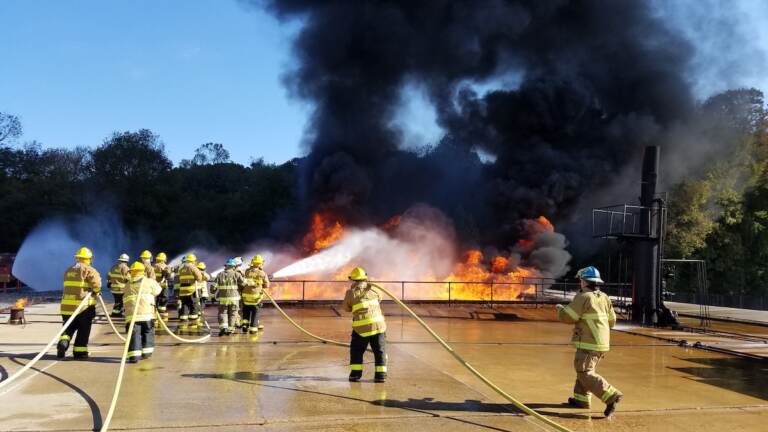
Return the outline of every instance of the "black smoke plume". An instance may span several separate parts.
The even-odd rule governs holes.
[[[572,223],[574,210],[586,202],[605,203],[596,195],[638,157],[644,145],[656,144],[671,125],[687,120],[694,108],[694,101],[683,75],[693,52],[689,43],[666,27],[652,12],[648,1],[489,0],[369,1],[250,1],[266,8],[283,20],[299,19],[303,25],[294,43],[296,66],[284,77],[292,93],[315,106],[306,137],[309,155],[301,164],[303,194],[307,208],[331,210],[352,222],[380,222],[420,201],[440,209],[453,219],[462,240],[504,248],[512,246],[520,233],[520,220],[545,215],[558,225]],[[401,148],[403,133],[392,121],[401,105],[402,89],[411,84],[423,89],[433,106],[445,137],[421,153]],[[473,83],[514,83],[480,94]],[[490,161],[479,158],[478,153],[490,155]]]

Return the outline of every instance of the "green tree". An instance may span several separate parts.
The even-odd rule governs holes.
[[[0,145],[5,144],[21,136],[23,131],[21,123],[17,116],[1,112],[0,113]]]

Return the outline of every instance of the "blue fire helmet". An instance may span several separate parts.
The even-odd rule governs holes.
[[[581,280],[593,282],[598,283],[605,283],[601,278],[600,273],[597,268],[593,266],[589,266],[581,269],[578,271],[576,277]]]
[[[237,266],[237,263],[235,259],[234,259],[231,258],[226,261],[226,266],[230,267],[234,267]]]

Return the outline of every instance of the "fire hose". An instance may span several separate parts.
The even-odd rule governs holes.
[[[28,370],[48,352],[53,345],[59,340],[61,336],[71,324],[77,316],[85,307],[92,295],[89,291],[69,318],[48,344],[32,360],[26,364],[18,371],[0,383],[0,389],[6,386],[16,379]]]
[[[134,330],[135,321],[140,302],[142,301],[142,296],[143,288],[140,288],[138,293],[136,302],[126,337],[122,358],[113,396],[107,416],[100,430],[102,432],[107,432],[116,407],[121,387],[125,369],[128,353],[130,341]],[[174,334],[160,317],[156,309],[155,311],[156,317],[165,331],[174,338],[182,342],[197,343],[206,341],[210,338],[210,334],[198,339],[184,339]]]
[[[112,400],[108,412],[107,416],[101,427],[101,432],[105,432],[107,431],[116,407],[123,378],[128,354],[129,347],[133,332],[137,314],[142,298],[143,287],[140,287],[138,291],[133,313],[128,327],[128,331],[126,336],[123,354],[121,360],[120,367],[116,382]]]
[[[503,390],[483,375],[463,358],[435,332],[414,312],[391,292],[385,288],[376,284],[371,283],[372,286],[378,289],[394,300],[397,304],[407,312],[445,349],[460,363],[474,375],[493,390],[520,410],[549,426],[561,432],[573,432],[573,431],[549,419],[530,408]],[[299,325],[283,311],[271,295],[265,289],[265,293],[279,312],[292,324],[303,333],[322,342],[340,346],[350,347],[348,344],[323,338],[313,334]]]
[[[271,295],[266,291],[268,290],[263,290],[264,294],[266,294],[269,299],[275,307],[282,315],[285,318],[295,327],[303,333],[311,337],[324,343],[340,346],[349,347],[349,344],[338,341],[323,338],[312,333],[307,330],[294,321],[277,303]]]
[[[117,329],[112,320],[111,319],[110,314],[107,308],[101,295],[97,296],[100,302],[100,304],[111,327],[117,337],[122,341],[126,341],[126,338],[123,337]]]
[[[181,342],[190,343],[201,343],[207,341],[211,336],[209,332],[209,334],[197,339],[187,339],[180,337],[171,331],[167,326],[164,320],[162,320],[158,312],[156,310],[156,317],[159,321],[163,329],[173,338]]]
[[[513,397],[488,379],[464,359],[435,332],[414,312],[406,305],[387,289],[377,284],[371,283],[371,285],[383,292],[407,312],[436,340],[460,363],[480,380],[520,410],[530,415],[551,427],[562,432],[574,432],[569,429],[551,420],[535,411]]]

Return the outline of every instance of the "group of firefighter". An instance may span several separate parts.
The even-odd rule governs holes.
[[[134,363],[152,356],[154,349],[154,331],[156,318],[168,322],[168,288],[172,285],[177,300],[178,320],[177,330],[197,330],[204,318],[203,314],[206,303],[211,299],[218,303],[219,336],[230,336],[239,327],[243,333],[256,333],[264,328],[259,321],[259,313],[265,290],[270,288],[270,280],[263,268],[264,260],[259,254],[253,257],[248,268],[242,271],[242,258],[230,258],[214,279],[206,271],[206,265],[192,253],[185,255],[178,268],[172,269],[164,252],[154,256],[148,251],[142,251],[139,260],[128,266],[129,256],[122,253],[108,273],[109,288],[115,298],[113,316],[126,316],[126,331],[135,315],[134,326],[128,350],[128,361]],[[591,395],[596,395],[606,404],[605,415],[610,417],[623,395],[596,372],[596,367],[610,348],[610,329],[615,325],[616,317],[609,297],[599,289],[603,281],[598,270],[592,266],[579,270],[580,290],[568,306],[556,305],[560,321],[574,324],[573,344],[576,348],[574,363],[576,378],[572,397],[566,403],[575,408],[591,408]],[[368,280],[365,270],[357,266],[349,275],[351,285],[345,294],[342,307],[352,314],[349,382],[359,381],[363,375],[363,356],[369,345],[374,355],[374,382],[385,382],[387,376],[386,323],[381,306],[381,295]],[[88,359],[88,344],[92,323],[95,316],[96,296],[100,295],[102,284],[100,274],[92,265],[93,252],[84,246],[75,253],[75,262],[64,274],[61,314],[64,322],[73,319],[58,342],[57,358],[64,358],[73,338],[73,358]],[[88,304],[73,318],[74,313],[89,294]]]

